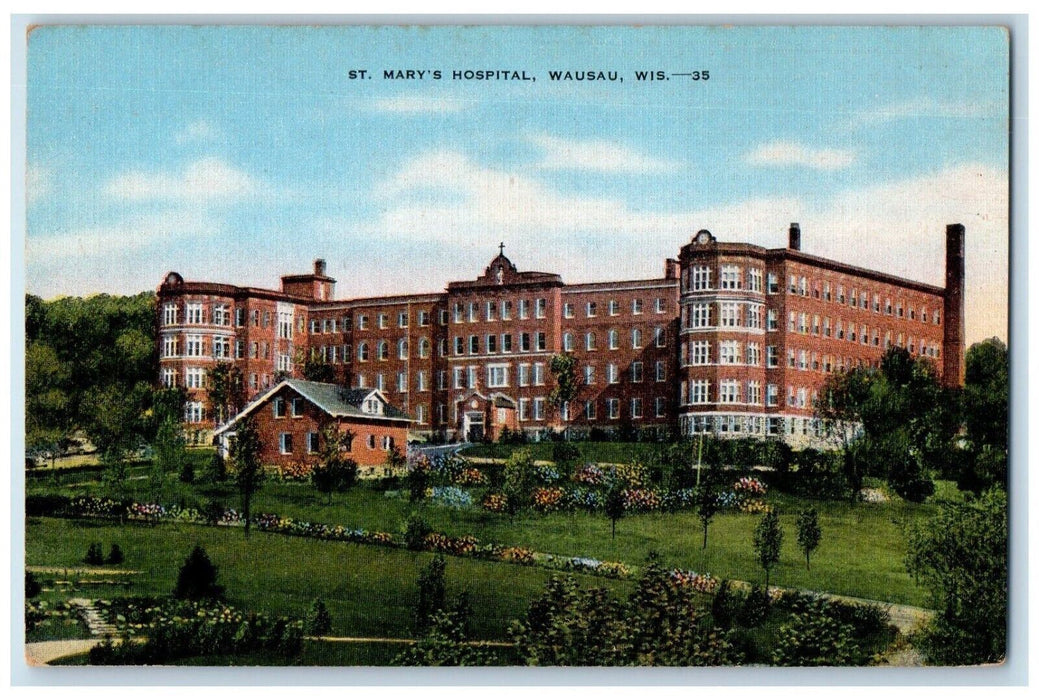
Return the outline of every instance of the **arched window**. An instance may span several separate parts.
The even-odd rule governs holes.
[[[358,361],[365,362],[369,360],[369,350],[367,342],[363,342],[358,345],[357,352],[357,357]]]
[[[429,357],[430,351],[430,342],[428,338],[422,337],[419,342],[419,357],[425,358]]]
[[[594,332],[587,332],[586,335],[586,350],[592,351],[596,349],[596,336]]]
[[[642,335],[641,330],[636,328],[632,330],[632,345],[633,349],[640,349],[642,346]]]
[[[618,331],[611,329],[608,333],[608,343],[609,349],[614,350],[618,348]]]
[[[398,342],[398,359],[407,359],[409,352],[409,345],[408,341],[405,337]]]
[[[573,351],[574,347],[574,338],[572,333],[568,332],[563,335],[563,351],[568,352]]]
[[[388,343],[385,341],[380,341],[378,345],[378,360],[387,360],[389,357]]]

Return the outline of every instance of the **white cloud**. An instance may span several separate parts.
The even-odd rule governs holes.
[[[68,232],[57,231],[27,237],[25,242],[27,263],[31,265],[56,265],[83,264],[85,260],[96,266],[99,259],[104,266],[112,255],[136,251],[158,243],[169,243],[173,240],[208,234],[216,230],[214,222],[197,212],[186,209],[175,209],[147,215],[131,215],[110,224],[88,226]],[[97,269],[96,274],[103,275],[102,269]]]
[[[621,199],[563,194],[530,177],[479,165],[457,151],[434,151],[415,159],[378,187],[373,200],[383,208],[373,224],[358,227],[355,221],[326,220],[321,228],[328,237],[360,235],[374,239],[442,245],[445,263],[437,265],[435,280],[422,259],[408,276],[424,291],[453,279],[466,279],[490,259],[499,240],[504,240],[520,268],[561,272],[568,282],[659,276],[664,257],[673,257],[698,229],[709,228],[720,240],[748,242],[771,248],[786,246],[788,222],[798,221],[803,229],[802,248],[805,252],[940,286],[944,285],[944,235],[946,223],[963,223],[967,230],[967,329],[969,342],[996,334],[1006,338],[1007,317],[1008,185],[1005,171],[981,165],[965,165],[926,175],[838,193],[826,199],[764,197],[711,207],[651,211],[638,209]]]
[[[818,170],[837,170],[845,168],[852,164],[856,158],[855,152],[847,149],[819,149],[792,142],[776,141],[759,146],[745,157],[746,163],[757,166],[802,166]]]
[[[37,164],[28,166],[26,174],[26,194],[28,203],[32,204],[47,196],[53,189],[55,173],[53,168]]]
[[[920,97],[899,102],[879,105],[872,109],[851,114],[844,126],[849,129],[875,126],[904,119],[921,117],[928,118],[969,119],[997,118],[1006,116],[1006,102],[990,102],[962,103],[940,102],[931,97]]]
[[[666,172],[675,170],[681,164],[640,153],[622,144],[606,140],[574,140],[561,138],[542,133],[531,135],[528,140],[541,149],[544,155],[539,167],[554,170],[574,170],[614,174],[642,174]]]
[[[219,158],[206,157],[189,164],[178,173],[173,174],[158,172],[133,171],[119,175],[109,180],[104,187],[105,194],[116,199],[134,201],[226,202],[244,199],[260,192],[262,188],[259,182],[249,174],[232,166]]]
[[[423,114],[456,112],[461,110],[465,107],[465,103],[457,99],[444,97],[398,96],[394,97],[376,99],[370,103],[371,108],[376,111],[403,114]]]
[[[220,133],[219,129],[209,121],[203,119],[190,123],[174,135],[175,141],[179,144],[199,143],[211,141],[218,137]]]

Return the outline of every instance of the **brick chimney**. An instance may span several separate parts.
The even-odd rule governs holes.
[[[315,276],[324,276],[326,271],[326,261],[323,259],[316,259],[314,262],[314,272]]]
[[[791,223],[789,229],[789,249],[797,251],[801,251],[801,231],[798,223]]]
[[[673,280],[679,278],[680,274],[680,268],[678,260],[668,258],[665,262],[665,279]]]
[[[943,383],[950,387],[960,387],[964,384],[965,362],[965,347],[963,335],[964,323],[964,308],[963,297],[965,273],[964,250],[965,227],[961,224],[949,224],[946,231],[946,276],[944,300],[943,375]]]

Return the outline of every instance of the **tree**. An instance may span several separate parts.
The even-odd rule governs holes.
[[[694,501],[697,507],[697,515],[701,523],[703,531],[703,540],[702,549],[706,550],[708,542],[708,527],[714,516],[718,510],[718,500],[716,490],[707,484],[695,487],[694,494]]]
[[[1006,653],[1008,578],[1007,551],[1007,493],[997,487],[987,491],[979,498],[963,504],[943,503],[928,521],[915,524],[910,530],[906,562],[907,570],[929,588],[936,615],[921,636],[920,645],[932,663],[944,665],[957,665],[1001,662]]]
[[[564,406],[570,404],[577,396],[580,388],[577,371],[577,361],[574,355],[567,353],[553,355],[550,361],[549,369],[553,376],[555,384],[549,395],[549,401],[551,405],[555,406],[562,417]]]
[[[242,512],[244,523],[244,534],[248,538],[250,528],[251,514],[250,510],[252,497],[262,484],[264,474],[260,461],[261,444],[253,417],[249,415],[239,421],[230,443],[230,456],[235,472],[235,482],[241,496]]]
[[[422,568],[418,577],[418,596],[415,612],[415,623],[414,628],[417,634],[422,634],[430,627],[434,615],[445,608],[446,596],[445,570],[446,566],[445,560],[442,554],[437,553],[427,565]]]
[[[219,426],[235,415],[245,402],[245,386],[244,377],[240,369],[230,362],[219,362],[206,372],[206,385],[210,408],[210,412],[213,417],[215,426]]]
[[[356,483],[358,467],[354,460],[343,457],[343,451],[349,448],[355,436],[352,431],[339,432],[335,426],[329,424],[322,432],[321,447],[319,451],[320,461],[311,472],[311,481],[317,490],[328,495],[328,501],[331,505],[333,492],[346,491]]]
[[[208,600],[219,599],[222,595],[224,587],[217,585],[218,570],[208,556],[207,552],[200,545],[196,545],[179,570],[176,586],[173,592],[173,597],[178,599],[197,600]]]
[[[161,489],[167,474],[177,470],[187,464],[187,453],[185,447],[186,443],[180,421],[166,418],[159,427],[154,442],[154,456],[150,478],[153,494],[156,500],[161,500]]]
[[[858,453],[851,448],[862,428],[863,414],[875,378],[869,369],[857,367],[829,374],[819,392],[819,398],[815,406],[815,416],[821,421],[825,432],[841,451],[843,468],[851,490],[850,496],[852,503],[861,489],[864,475],[864,466]]]
[[[328,383],[335,383],[335,369],[333,365],[319,358],[312,357],[303,362],[302,368],[302,372],[304,379],[315,382]]]
[[[765,513],[755,529],[753,536],[753,545],[758,561],[765,573],[765,590],[768,590],[770,571],[779,560],[783,534],[779,521],[778,512],[774,509]]]
[[[818,519],[818,514],[815,508],[809,508],[800,512],[797,521],[797,540],[799,549],[805,554],[806,562],[806,569],[810,570],[810,555],[818,546],[821,540],[822,534]]]
[[[616,525],[617,521],[624,517],[626,508],[624,483],[616,477],[612,482],[605,498],[604,509],[606,516],[611,520],[611,539],[615,539]]]
[[[1006,485],[1009,389],[1009,360],[1006,345],[997,338],[991,338],[968,348],[966,355],[965,382],[962,394],[962,404],[965,432],[971,455],[970,461],[959,477],[960,486],[978,493],[993,485]]]
[[[314,636],[327,636],[331,630],[331,616],[323,600],[319,597],[313,601],[307,617],[307,634]]]
[[[396,474],[401,470],[406,468],[408,464],[407,458],[398,445],[393,444],[387,454],[386,465],[390,474]]]
[[[503,485],[502,489],[505,500],[505,508],[510,517],[510,522],[528,500],[533,476],[533,460],[529,449],[514,450],[506,461],[503,476]]]

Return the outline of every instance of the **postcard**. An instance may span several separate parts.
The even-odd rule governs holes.
[[[470,26],[38,24],[27,33],[25,310],[24,645],[27,665],[348,667],[457,666],[901,667],[998,665],[1007,661],[1010,33],[1001,26]]]

